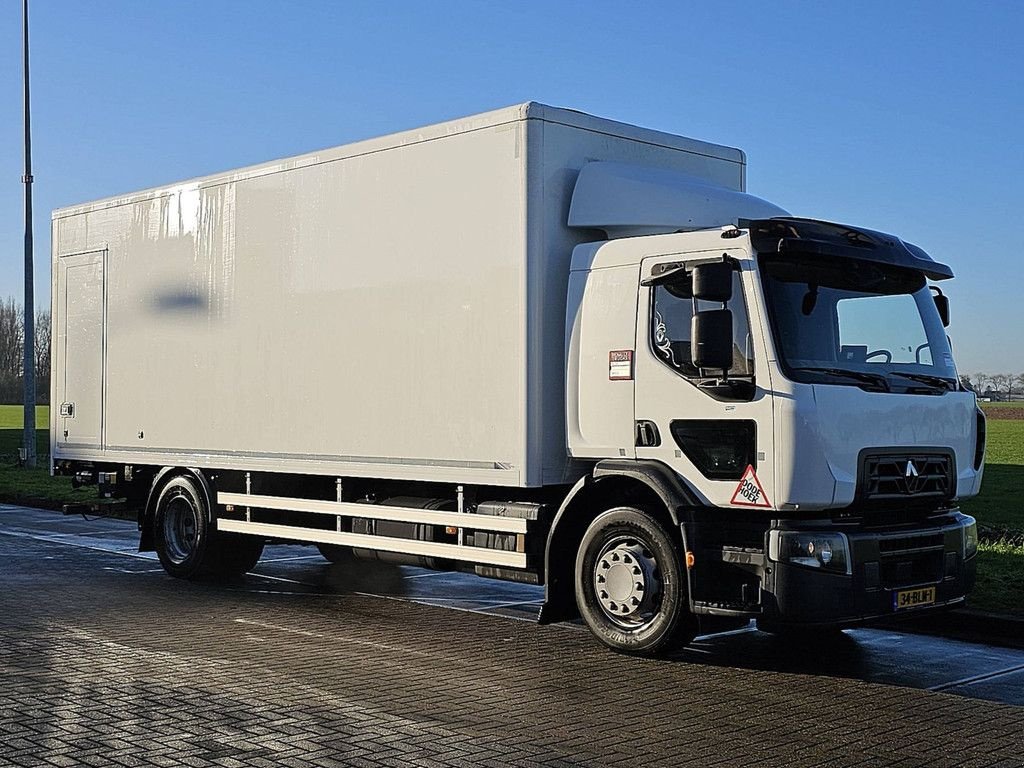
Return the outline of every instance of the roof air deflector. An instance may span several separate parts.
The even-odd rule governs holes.
[[[583,167],[576,182],[568,219],[569,226],[603,230],[611,238],[699,230],[737,224],[740,218],[769,218],[789,215],[785,211],[769,202],[742,192],[713,184],[704,179],[674,170],[616,162],[594,161]]]

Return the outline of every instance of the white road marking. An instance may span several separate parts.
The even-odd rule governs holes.
[[[9,530],[0,530],[0,535],[4,535],[21,538],[26,538],[51,543],[114,554],[152,561],[157,559],[155,553],[138,552],[121,549],[114,549],[69,541],[68,537],[72,534],[52,535],[42,535],[7,529]]]
[[[486,610],[499,607],[509,606],[532,603],[539,603],[544,601],[538,598],[529,600],[523,600],[512,602],[506,602],[500,599],[471,597],[445,596],[415,595],[409,597],[416,600],[424,600],[449,601],[474,603],[478,603],[487,605]]]
[[[973,685],[982,682],[986,682],[995,678],[1015,673],[1024,671],[1024,664],[1019,664],[1014,666],[990,672],[964,678],[950,682],[944,683],[929,687],[927,690],[932,691],[944,691],[956,687]]]
[[[536,599],[507,602],[496,601],[491,599],[415,596],[408,599],[418,602],[429,600],[434,601],[440,601],[444,603],[451,601],[456,601],[481,604],[477,610],[484,613],[503,608],[527,605],[535,605],[539,606],[543,603],[543,599]],[[424,603],[423,604],[434,605],[437,603]]]
[[[312,584],[307,582],[275,576],[267,575],[252,571],[245,575],[264,579],[306,586],[314,588],[319,588],[320,585]]]
[[[251,619],[233,618],[234,623],[297,635],[320,639],[327,638],[330,643],[343,643],[397,653],[406,656],[410,655],[425,658],[437,662],[461,663],[457,658],[431,651],[422,651],[414,648],[397,646],[379,642],[349,638],[335,633],[327,634]],[[503,690],[501,686],[493,684],[484,684],[484,687],[496,690]],[[496,671],[504,671],[491,667]]]
[[[321,638],[326,636],[322,633],[314,632],[307,630],[285,627],[267,622],[240,618],[236,618],[232,621],[236,623],[284,632],[308,637]],[[375,645],[377,644],[367,642],[365,644]]]
[[[490,609],[478,609],[462,607],[448,604],[440,605],[435,603],[425,602],[419,597],[403,597],[391,595],[379,595],[371,593],[356,592],[357,595],[372,598],[414,603],[428,607],[440,607],[446,610],[450,610],[471,613],[499,619],[525,622],[536,625],[536,619],[524,617],[490,613]],[[549,628],[556,629],[571,629],[576,630],[585,629],[585,627],[569,623],[560,623],[556,625],[550,625]]]
[[[403,576],[404,579],[417,579],[429,577],[433,577],[440,576],[449,575],[452,573],[449,571],[432,571],[424,573]]]
[[[543,603],[543,599],[535,599],[511,602],[499,603],[498,604],[489,606],[486,610],[492,610],[511,607],[527,605],[539,605]]]

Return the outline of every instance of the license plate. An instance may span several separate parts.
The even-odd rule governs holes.
[[[936,595],[936,591],[935,587],[928,587],[915,589],[898,591],[893,594],[893,608],[897,611],[930,605],[935,603]]]

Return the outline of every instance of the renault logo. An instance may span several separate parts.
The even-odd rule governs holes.
[[[921,490],[922,482],[917,469],[913,461],[908,459],[905,467],[904,476],[904,482],[905,492],[912,495],[917,493]]]

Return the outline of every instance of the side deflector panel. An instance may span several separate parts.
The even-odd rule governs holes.
[[[57,446],[101,447],[103,422],[104,344],[104,317],[105,311],[104,270],[105,250],[59,257],[57,284],[58,295],[54,353],[57,401],[50,406],[56,411],[51,421],[57,427]]]

